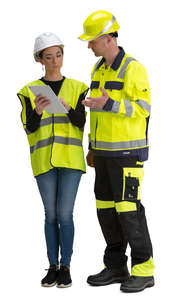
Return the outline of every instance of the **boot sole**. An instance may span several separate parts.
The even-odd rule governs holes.
[[[52,287],[56,285],[57,281],[56,281],[51,284],[46,284],[48,283],[42,284],[40,285],[43,287]]]
[[[62,284],[57,285],[58,288],[67,288],[72,286],[72,283],[70,283],[66,285]]]
[[[119,277],[113,280],[114,279],[110,280],[109,280],[105,282],[96,282],[88,280],[87,279],[87,283],[93,286],[103,286],[112,284],[117,283],[122,283],[130,278],[130,276],[125,276],[127,277]]]
[[[154,282],[148,282],[150,283],[146,283],[142,288],[135,288],[121,287],[120,288],[121,291],[127,293],[131,293],[140,292],[146,289],[146,288],[153,287],[154,286]]]

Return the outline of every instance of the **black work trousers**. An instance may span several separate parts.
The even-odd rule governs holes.
[[[95,192],[97,207],[97,214],[100,225],[107,245],[104,254],[104,264],[109,268],[121,269],[126,264],[127,260],[126,252],[127,244],[129,243],[131,250],[132,266],[141,264],[149,260],[153,255],[152,250],[152,246],[148,230],[145,214],[145,210],[142,204],[141,205],[140,192],[141,184],[143,176],[143,163],[137,162],[137,157],[123,158],[113,158],[94,155],[94,159],[96,176],[95,181]]]

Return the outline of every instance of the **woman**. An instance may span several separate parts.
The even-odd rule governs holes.
[[[72,252],[74,234],[73,209],[75,200],[81,176],[85,171],[84,155],[82,146],[83,130],[85,122],[85,112],[84,107],[81,102],[87,94],[88,88],[84,83],[71,79],[65,78],[61,73],[61,69],[63,61],[63,44],[55,34],[51,33],[44,33],[36,38],[34,48],[34,56],[35,60],[45,66],[45,76],[26,85],[17,94],[21,101],[23,109],[21,115],[22,122],[27,135],[30,147],[31,162],[34,176],[35,176],[45,211],[45,234],[47,249],[47,253],[50,265],[47,274],[41,281],[41,285],[47,287],[53,286],[57,283],[57,287],[70,287],[72,282],[70,274],[70,264]],[[50,104],[50,100],[42,95],[34,96],[29,87],[34,85],[49,85],[65,107],[68,112],[67,114],[48,114],[45,109]],[[59,259],[59,250],[61,258]]]

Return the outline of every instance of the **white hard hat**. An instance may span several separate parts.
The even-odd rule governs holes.
[[[35,39],[34,50],[34,57],[37,62],[38,60],[38,56],[41,51],[49,47],[54,46],[59,46],[63,48],[64,46],[61,40],[53,33],[49,32],[46,32],[40,35]]]

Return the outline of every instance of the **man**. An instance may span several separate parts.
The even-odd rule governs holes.
[[[90,123],[91,129],[90,136],[90,149],[86,159],[89,166],[95,167],[96,176],[95,181],[95,191],[98,219],[105,239],[107,244],[104,255],[104,260],[105,268],[100,273],[88,277],[87,282],[92,285],[99,286],[105,285],[117,282],[121,282],[121,290],[125,292],[138,292],[154,285],[154,279],[153,274],[154,268],[152,246],[147,226],[144,207],[142,206],[140,197],[141,185],[143,177],[143,162],[148,159],[148,127],[150,112],[150,90],[146,70],[139,62],[129,55],[125,53],[123,48],[117,46],[117,41],[119,26],[114,16],[110,13],[106,11],[96,11],[89,16],[84,23],[84,33],[79,37],[81,40],[88,41],[88,46],[94,53],[96,57],[102,56],[92,69],[91,78],[91,92],[90,97],[84,100],[83,104],[90,108]],[[131,249],[132,268],[130,277],[127,267],[127,256],[125,255],[126,249],[128,242]]]

